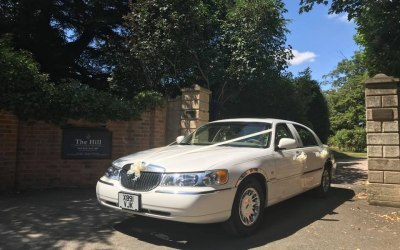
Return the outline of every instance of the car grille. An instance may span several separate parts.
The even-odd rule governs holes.
[[[129,169],[130,165],[125,165],[122,169],[120,173],[121,179],[121,183],[123,187],[136,191],[149,191],[155,188],[160,184],[162,177],[162,173],[158,172],[141,172],[141,174],[139,178],[135,180],[135,174],[127,174],[127,173]]]

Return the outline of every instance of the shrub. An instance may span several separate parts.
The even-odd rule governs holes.
[[[351,151],[356,152],[364,152],[366,147],[366,133],[364,128],[356,128],[351,130],[347,129],[343,129],[338,131],[337,132],[333,137],[329,138],[329,144],[337,147],[341,150]]]
[[[0,38],[0,109],[11,111],[21,119],[25,120],[29,119],[42,120],[54,122],[62,122],[69,118],[81,119],[82,118],[91,121],[122,120],[127,120],[131,118],[138,117],[146,109],[160,105],[162,101],[161,95],[154,91],[144,91],[139,93],[131,99],[123,98],[112,94],[108,92],[92,88],[73,79],[65,79],[58,82],[52,82],[47,75],[40,72],[39,65],[33,58],[31,54],[25,51],[16,51],[10,45],[10,39],[6,37]]]

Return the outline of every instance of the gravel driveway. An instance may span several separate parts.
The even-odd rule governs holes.
[[[0,196],[0,249],[164,249],[168,248],[189,249],[247,249],[251,248],[284,249],[400,249],[400,209],[396,208],[371,206],[367,204],[365,191],[366,173],[366,160],[340,162],[331,194],[327,199],[317,199],[311,193],[307,193],[266,209],[266,218],[261,230],[256,234],[247,238],[236,238],[226,234],[218,224],[204,225],[195,225],[163,221],[139,217],[132,217],[103,208],[96,201],[94,189],[62,189],[28,192]]]

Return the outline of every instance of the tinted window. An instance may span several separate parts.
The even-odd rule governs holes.
[[[294,139],[293,135],[292,134],[286,124],[278,124],[276,127],[275,144],[275,146],[278,146],[280,139],[285,138],[289,138]]]
[[[295,125],[294,125],[302,141],[304,147],[315,146],[319,145],[318,144],[313,134],[307,129],[301,126]]]

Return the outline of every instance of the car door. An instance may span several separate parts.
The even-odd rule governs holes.
[[[297,160],[298,155],[301,153],[298,148],[290,149],[280,149],[278,146],[280,139],[285,138],[289,138],[297,140],[290,129],[286,123],[280,123],[276,125],[274,140],[274,145],[275,149],[273,153],[275,164],[275,169],[276,173],[275,178],[275,197],[270,197],[270,202],[274,203],[284,199],[286,199],[302,191],[301,177],[303,170],[303,162]]]
[[[295,129],[296,136],[298,136],[301,142],[302,151],[304,151],[307,157],[302,175],[302,188],[305,190],[318,186],[320,182],[324,164],[324,158],[320,157],[320,153],[323,149],[322,145],[317,138],[314,132],[307,128],[303,126],[297,124],[293,124],[293,128]]]

